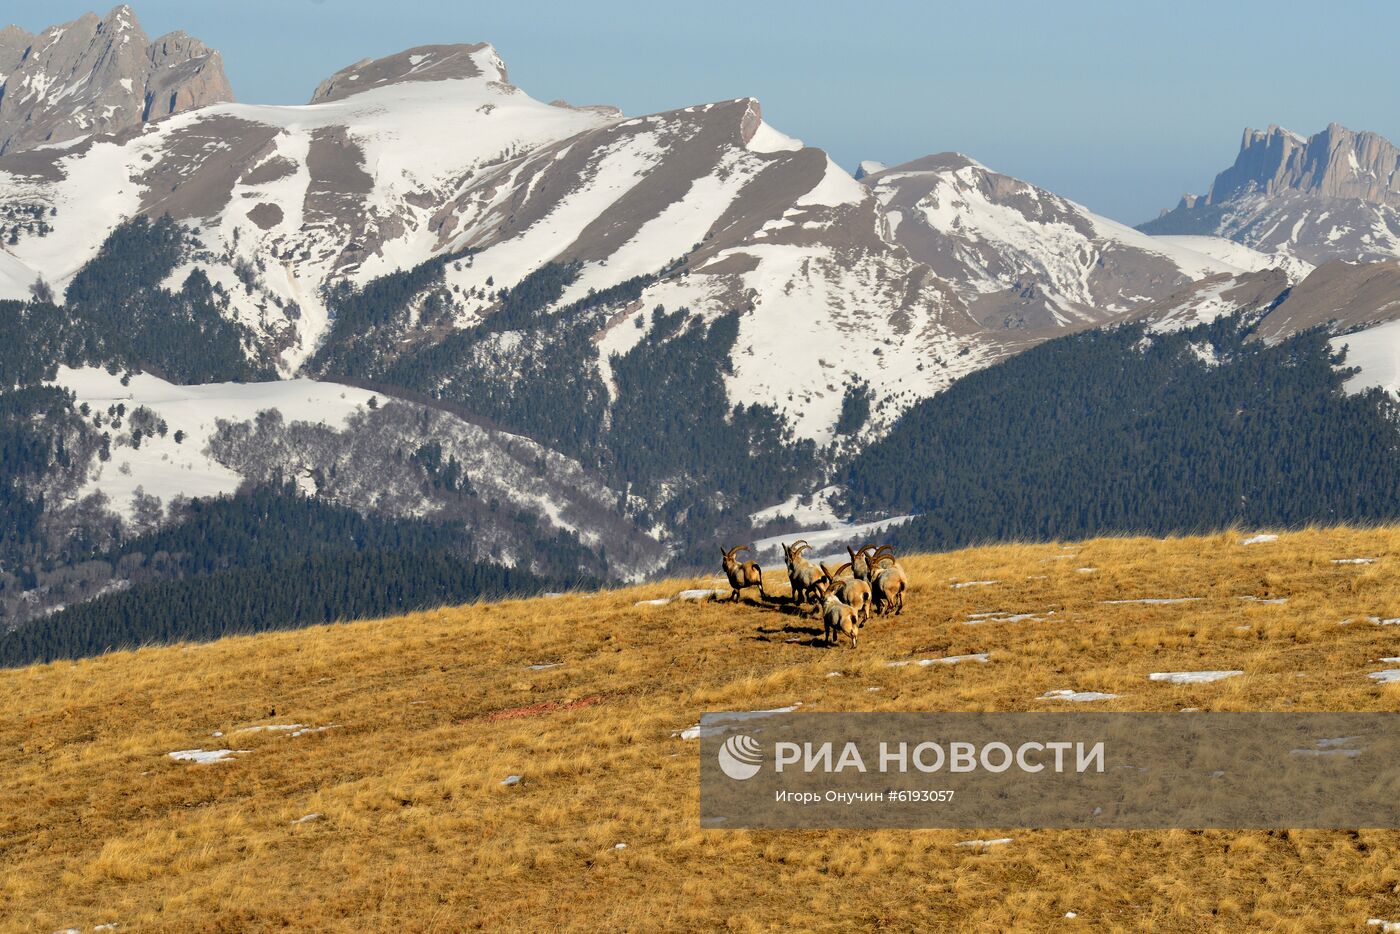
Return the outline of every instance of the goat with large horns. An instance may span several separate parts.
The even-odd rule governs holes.
[[[803,556],[803,551],[812,547],[804,540],[800,540],[789,545],[782,544],[791,587],[793,605],[802,605],[818,597],[819,583],[822,577],[821,569]]]
[[[897,615],[902,614],[904,606],[904,596],[908,589],[908,576],[895,557],[891,545],[882,545],[867,557],[867,573],[872,592],[872,600],[875,612],[883,616],[892,610]]]
[[[739,545],[727,551],[721,547],[722,567],[732,588],[731,601],[738,601],[741,590],[755,586],[759,588],[761,598],[766,601],[767,597],[764,587],[762,568],[754,561],[740,561],[734,556],[741,551],[752,551],[748,545]]]
[[[849,546],[847,546],[852,574],[856,579],[870,582],[873,576],[871,572],[873,566],[871,553],[876,551],[876,546],[872,544],[866,544],[858,550],[854,550]],[[879,546],[884,549],[890,546]]]
[[[872,600],[872,589],[868,582],[854,577],[844,578],[839,576],[852,568],[852,564],[847,562],[833,570],[821,564],[823,580],[822,585],[822,597],[835,594],[840,601],[854,609],[862,627],[869,619]]]

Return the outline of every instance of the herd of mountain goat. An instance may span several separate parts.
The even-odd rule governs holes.
[[[909,585],[907,574],[898,562],[890,545],[865,545],[857,551],[847,547],[851,560],[833,569],[822,563],[809,561],[803,553],[812,547],[803,539],[782,546],[791,590],[790,603],[798,609],[810,603],[823,620],[823,639],[829,645],[835,645],[840,635],[845,635],[854,650],[859,633],[872,614],[902,613],[905,593]],[[732,589],[731,601],[738,601],[743,590],[756,586],[763,601],[770,599],[764,584],[762,568],[754,561],[742,561],[735,557],[740,551],[751,551],[748,545],[739,545],[727,550],[721,548],[723,569]]]

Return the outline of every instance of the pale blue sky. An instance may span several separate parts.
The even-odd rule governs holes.
[[[1395,41],[1400,32],[1400,4],[1379,0],[1332,3],[1249,0],[897,2],[864,4],[850,0],[710,0],[682,5],[628,0],[492,0],[132,0],[138,17],[151,35],[182,28],[222,50],[237,97],[250,102],[303,103],[320,79],[348,63],[420,44],[491,41],[505,59],[513,81],[537,98],[613,104],[635,114],[742,96],[759,97],[769,122],[851,167],[864,158],[896,163],[933,152],[958,149],[997,169],[1040,184],[1125,222],[1142,222],[1189,190],[1200,191],[1233,159],[1243,127],[1278,123],[1309,135],[1333,120],[1400,140]],[[83,0],[5,0],[0,16],[33,31],[95,7]]]

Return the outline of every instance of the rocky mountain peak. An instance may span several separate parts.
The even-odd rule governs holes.
[[[174,113],[234,99],[219,55],[198,40],[177,31],[151,42],[128,5],[119,5],[102,18],[91,12],[69,23],[53,26],[34,36],[13,25],[0,31],[0,155],[96,133],[113,133]]]
[[[1400,149],[1376,133],[1354,131],[1334,122],[1308,139],[1274,124],[1264,130],[1245,129],[1235,164],[1217,176],[1205,203],[1218,204],[1248,194],[1276,195],[1286,191],[1298,191],[1333,198],[1354,198],[1375,203],[1400,205]]]
[[[472,44],[428,45],[411,48],[383,58],[362,60],[337,72],[318,86],[309,103],[315,104],[339,100],[385,86],[409,82],[424,82],[475,78],[508,85],[508,73],[503,61],[490,43]]]
[[[1400,253],[1400,148],[1374,132],[1358,132],[1336,123],[1307,138],[1274,124],[1262,130],[1245,129],[1235,164],[1217,175],[1207,196],[1185,195],[1177,206],[1137,229],[1153,235],[1204,235],[1225,237],[1262,252],[1294,258],[1315,265],[1332,260],[1367,262],[1392,259]]]

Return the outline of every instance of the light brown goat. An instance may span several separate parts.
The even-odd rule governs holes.
[[[870,554],[876,550],[876,546],[868,543],[858,550],[854,550],[847,546],[853,576],[857,579],[869,582],[872,577],[873,562]],[[889,546],[880,546],[884,548]]]
[[[902,614],[904,606],[904,596],[908,589],[908,575],[898,563],[890,546],[884,545],[869,556],[869,569],[874,609],[879,615],[884,615],[893,610],[896,615]]]
[[[844,603],[833,593],[828,593],[823,601],[824,639],[828,645],[835,645],[840,634],[844,633],[849,639],[851,649],[855,649],[858,635],[861,627],[855,609]]]
[[[820,565],[823,574],[822,591],[823,596],[835,594],[840,601],[852,607],[856,612],[862,626],[869,620],[872,600],[872,590],[868,582],[854,578],[841,578],[840,575],[849,570],[853,570],[852,564],[848,562],[833,570],[824,565]]]
[[[762,599],[766,601],[767,597],[764,587],[761,567],[754,561],[739,561],[734,556],[740,551],[751,551],[748,545],[739,545],[727,551],[721,547],[722,567],[732,588],[731,602],[740,599],[740,590],[757,585]]]
[[[800,605],[819,597],[818,584],[821,579],[821,569],[803,556],[802,552],[812,546],[804,540],[798,540],[791,545],[783,544],[783,549],[792,591],[792,600],[795,605]]]

